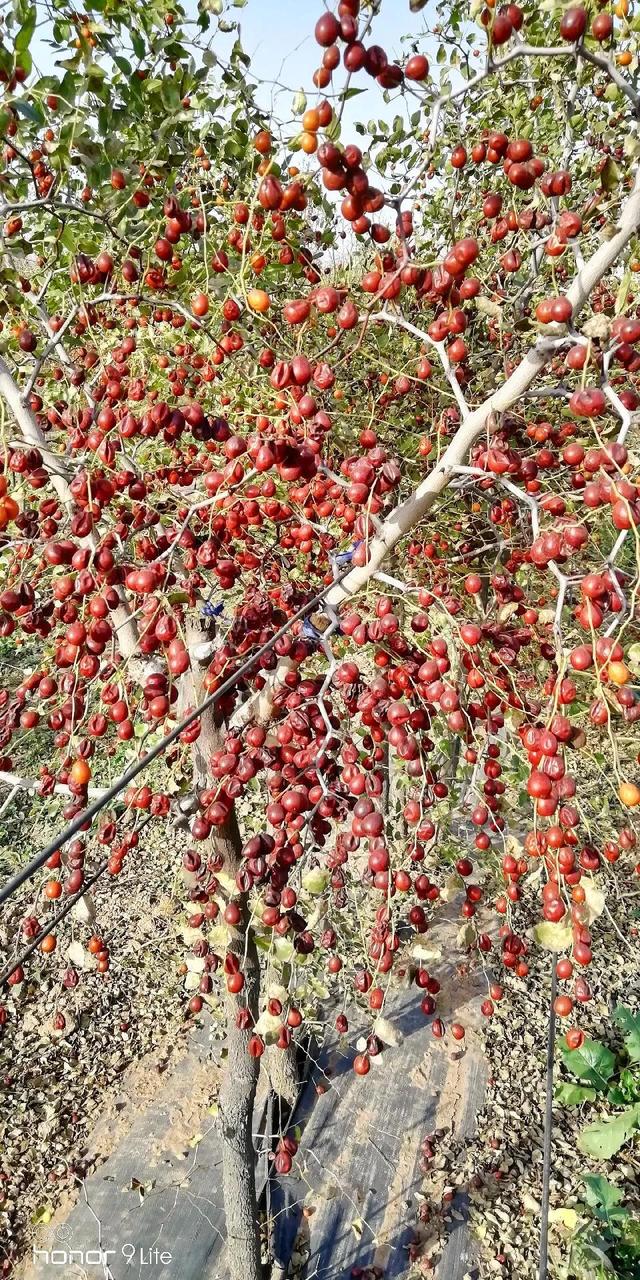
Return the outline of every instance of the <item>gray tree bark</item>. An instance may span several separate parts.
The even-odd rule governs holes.
[[[255,1156],[252,1132],[253,1111],[259,1072],[259,1060],[249,1056],[247,1045],[251,1032],[238,1029],[236,1018],[239,1008],[246,1003],[255,1019],[258,1013],[260,981],[259,960],[253,936],[246,923],[248,912],[244,895],[239,895],[239,904],[243,912],[243,923],[231,931],[227,951],[238,956],[245,979],[241,998],[225,993],[226,1037],[226,1058],[223,1081],[218,1100],[220,1130],[222,1141],[223,1191],[227,1236],[227,1268],[230,1280],[261,1280],[261,1258],[255,1178]],[[194,653],[212,636],[213,626],[208,621],[195,619],[187,625],[187,643],[192,665],[183,686],[183,693],[194,705],[204,698],[202,678],[208,663],[208,657],[197,658]],[[201,731],[192,748],[195,786],[209,786],[209,761],[212,753],[220,748],[223,732],[212,708],[201,717]],[[227,820],[205,843],[205,849],[223,857],[226,870],[234,876],[240,864],[241,839],[234,811]]]
[[[277,1098],[292,1107],[297,1099],[299,1085],[299,1076],[295,1045],[282,1050],[275,1045],[267,1046],[263,1061],[270,1088]]]

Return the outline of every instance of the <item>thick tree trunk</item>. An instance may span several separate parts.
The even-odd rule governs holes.
[[[297,1098],[299,1086],[299,1074],[295,1044],[286,1049],[281,1049],[274,1045],[269,1045],[263,1059],[264,1068],[271,1090],[282,1105],[283,1101],[290,1109],[294,1104]],[[273,1130],[277,1132],[277,1123]],[[281,1104],[280,1113],[284,1109]]]
[[[253,1111],[259,1071],[259,1059],[251,1058],[247,1050],[248,1032],[239,1030],[236,1025],[237,1001],[232,995],[225,998],[227,1035],[226,1040],[227,1055],[223,1082],[218,1101],[223,1150],[223,1190],[227,1236],[227,1267],[230,1280],[260,1280],[261,1268],[255,1176],[255,1156],[252,1132]],[[245,980],[244,994],[250,1008],[257,1009],[260,976],[257,952],[250,932],[245,938],[243,930],[238,930],[230,950],[242,955]]]
[[[246,1004],[255,1019],[258,1013],[260,978],[258,955],[251,929],[245,923],[231,930],[227,951],[238,956],[245,979],[241,998],[225,993],[226,1035],[226,1057],[223,1081],[218,1100],[220,1130],[222,1141],[223,1191],[227,1237],[227,1270],[230,1280],[261,1280],[261,1263],[255,1176],[255,1155],[252,1131],[253,1110],[259,1073],[259,1060],[249,1056],[247,1045],[251,1032],[239,1029],[236,1020],[240,1007]],[[203,700],[202,675],[208,663],[208,644],[215,630],[209,621],[196,619],[187,624],[187,642],[192,665],[183,682],[183,697],[194,705]],[[201,733],[193,744],[194,786],[209,786],[209,761],[212,753],[220,747],[223,732],[212,709],[201,718]],[[228,821],[205,842],[205,850],[223,856],[225,869],[234,876],[240,864],[241,839],[234,811]],[[247,906],[243,894],[239,899],[246,922]]]

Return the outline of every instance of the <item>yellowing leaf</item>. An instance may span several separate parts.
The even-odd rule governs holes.
[[[304,891],[312,895],[318,895],[323,893],[327,886],[329,881],[329,871],[320,867],[310,869],[302,878],[301,884]]]
[[[511,834],[506,837],[504,848],[505,853],[517,858],[521,856],[523,852],[523,846],[516,836]]]
[[[567,1207],[563,1207],[549,1210],[549,1221],[559,1223],[573,1233],[578,1225],[579,1217],[575,1209]]]
[[[236,891],[236,884],[235,877],[225,870],[216,871],[216,879],[219,885],[225,892],[229,896],[233,896]]]
[[[441,889],[440,894],[441,899],[447,903],[451,901],[456,897],[460,890],[460,877],[455,872],[447,878],[444,885]]]
[[[533,927],[534,938],[543,949],[554,952],[560,952],[569,948],[572,941],[572,931],[570,925],[565,925],[560,922],[543,921]]]
[[[273,944],[276,957],[282,963],[286,963],[290,961],[294,955],[294,949],[292,941],[283,937],[276,937]]]
[[[95,968],[97,962],[94,956],[88,952],[80,941],[78,940],[72,942],[67,950],[67,957],[71,965],[78,970]]]
[[[72,913],[75,919],[85,924],[91,924],[95,918],[96,913],[94,899],[90,893],[86,893],[75,903],[72,909]]]
[[[547,608],[540,610],[538,614],[538,625],[547,626],[553,624],[555,617],[555,610]]]
[[[54,1215],[54,1208],[50,1205],[45,1205],[38,1208],[32,1216],[31,1221],[33,1225],[48,1225],[51,1221]]]
[[[585,903],[588,925],[603,913],[606,901],[604,892],[598,887],[592,879],[583,877],[581,881],[581,886],[584,890],[585,896]]]
[[[429,947],[422,944],[416,944],[411,951],[412,958],[425,963],[425,964],[432,963],[441,959],[442,953],[440,949],[435,947]]]
[[[461,948],[469,947],[473,944],[475,937],[475,931],[473,925],[470,921],[466,921],[461,927],[458,932],[456,942],[458,947]]]
[[[482,295],[478,295],[475,300],[475,304],[478,311],[495,319],[499,318],[501,314],[501,308],[498,303]]]
[[[627,662],[631,670],[634,675],[640,675],[640,643],[631,644],[627,654]]]
[[[280,984],[274,983],[270,983],[268,989],[268,997],[271,999],[277,999],[283,1004],[287,1003],[289,996],[288,989]]]
[[[522,1197],[522,1204],[525,1211],[535,1217],[539,1216],[541,1208],[539,1201],[534,1196],[529,1193],[525,1192]]]
[[[282,1024],[282,1017],[271,1014],[265,1009],[260,1015],[255,1024],[254,1030],[256,1034],[265,1037],[276,1035],[280,1031]]]
[[[186,945],[191,947],[197,942],[203,939],[204,935],[201,929],[186,925],[181,928],[181,936]]]
[[[375,1021],[373,1028],[374,1032],[385,1045],[392,1046],[397,1046],[402,1043],[404,1037],[402,1031],[390,1021],[382,1016],[379,1016]]]
[[[498,618],[500,622],[506,621],[516,613],[520,607],[518,601],[508,601],[499,609]]]

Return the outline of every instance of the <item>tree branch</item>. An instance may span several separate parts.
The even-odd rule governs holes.
[[[356,568],[329,592],[326,605],[334,608],[362,588],[379,568],[388,554],[430,511],[436,499],[449,483],[457,467],[464,463],[473,444],[485,432],[491,415],[504,413],[519,401],[545,367],[557,344],[557,339],[541,338],[534,345],[504,384],[467,416],[439,462],[412,495],[396,507],[385,520],[378,536],[370,543],[367,564]],[[623,252],[640,225],[640,172],[633,189],[620,213],[617,230],[592,256],[578,273],[566,294],[572,305],[574,320],[596,285]]]
[[[14,792],[18,790],[25,790],[29,792],[36,792],[43,780],[35,778],[25,778],[10,772],[0,771],[0,783],[12,788]],[[108,789],[88,786],[87,794],[90,799],[94,799],[102,797]],[[53,788],[53,795],[71,795],[69,788],[66,784],[56,783]]]
[[[367,564],[355,568],[330,590],[325,598],[324,611],[330,618],[342,603],[362,590],[377,573],[390,552],[424,517],[464,463],[474,442],[486,432],[491,417],[508,411],[523,397],[560,345],[576,340],[570,333],[563,338],[545,337],[538,340],[504,384],[467,415],[440,461],[411,496],[399,504],[384,520],[376,537],[370,542]],[[573,306],[573,319],[577,316],[597,284],[625,249],[640,226],[640,173],[620,214],[617,230],[582,267],[566,294]],[[291,669],[291,659],[282,657],[261,691],[247,700],[233,715],[233,725],[238,727],[255,718],[264,724],[271,716],[276,694]]]
[[[4,360],[0,356],[0,394],[6,401],[24,442],[38,449],[42,457],[44,466],[50,476],[52,484],[62,504],[68,512],[74,511],[75,505],[69,483],[68,471],[63,460],[51,450],[32,410],[24,403],[20,390]],[[114,628],[118,630],[118,641],[121,654],[125,660],[132,660],[138,652],[139,642],[138,630],[120,590],[116,587],[122,602],[112,613]],[[84,543],[95,550],[98,544],[97,537],[93,533]]]

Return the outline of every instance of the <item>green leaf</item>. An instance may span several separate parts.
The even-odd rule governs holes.
[[[621,1202],[623,1192],[601,1175],[591,1174],[586,1174],[582,1177],[587,1190],[586,1201],[590,1207],[600,1206],[610,1208]]]
[[[596,1122],[585,1127],[577,1138],[577,1146],[585,1154],[597,1160],[606,1160],[611,1158],[617,1153],[640,1123],[640,1103],[612,1118]]]
[[[599,1089],[605,1088],[614,1071],[616,1063],[615,1055],[601,1042],[586,1039],[580,1049],[570,1049],[561,1041],[560,1052],[564,1066],[578,1079]]]
[[[78,86],[78,79],[71,70],[67,70],[61,82],[59,90],[61,98],[68,104],[74,104]]]
[[[162,82],[161,95],[164,104],[169,111],[177,110],[180,104],[180,92],[175,81],[171,79],[167,79]]]
[[[145,57],[146,47],[144,41],[138,31],[132,31],[131,36],[133,49],[136,56],[140,61]]]
[[[616,1254],[620,1261],[625,1262],[629,1268],[628,1274],[633,1277],[637,1276],[640,1257],[640,1223],[636,1215],[632,1215],[628,1210],[621,1208],[615,1212],[617,1219],[617,1228],[618,1242],[616,1246]]]
[[[32,6],[29,11],[27,17],[16,36],[14,44],[16,55],[20,55],[26,52],[29,47],[35,28],[36,22],[36,7]]]
[[[608,192],[613,190],[619,185],[621,178],[619,167],[613,159],[609,156],[600,172],[600,178],[603,189]]]
[[[60,241],[70,252],[75,253],[77,246],[77,233],[72,226],[66,225],[62,230],[59,236]]]
[[[17,112],[38,125],[44,124],[44,117],[41,111],[30,102],[22,98],[14,101],[13,106]]]
[[[626,1216],[628,1211],[618,1208],[622,1199],[622,1191],[603,1176],[594,1174],[584,1174],[583,1179],[586,1190],[585,1199],[586,1203],[600,1220],[608,1221],[613,1217]]]
[[[631,1062],[640,1063],[640,1014],[635,1013],[626,1006],[617,1005],[612,1014],[613,1020],[622,1032],[626,1051]]]
[[[325,131],[327,136],[330,140],[335,142],[339,139],[341,130],[341,125],[337,115],[335,113]]]
[[[607,1101],[614,1106],[624,1106],[631,1100],[626,1097],[622,1089],[614,1085],[614,1086],[607,1091]]]
[[[597,1094],[595,1088],[569,1083],[562,1083],[555,1088],[555,1098],[561,1105],[570,1106],[579,1105],[584,1102],[596,1100]]]

